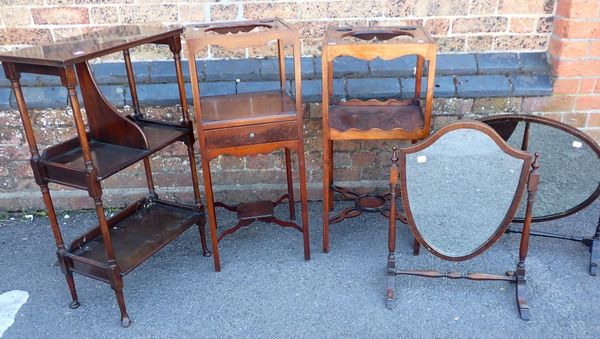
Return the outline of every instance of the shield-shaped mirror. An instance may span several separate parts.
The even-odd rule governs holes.
[[[390,218],[388,245],[388,267],[387,308],[393,308],[395,298],[395,275],[402,275],[457,279],[510,281],[516,284],[517,303],[522,320],[529,320],[529,309],[526,299],[525,268],[533,202],[538,180],[537,169],[539,165],[537,159],[527,152],[512,148],[489,126],[480,122],[466,121],[447,125],[419,144],[399,150],[399,157],[395,149],[390,173],[391,210],[396,211],[396,191],[399,180],[403,206],[409,226],[416,240],[430,252],[443,259],[453,261],[463,261],[481,254],[493,245],[507,229],[517,210],[523,194],[527,190],[526,216],[519,248],[519,259],[516,270],[510,275],[449,272],[445,273],[432,270],[400,269],[396,267],[395,247],[396,241],[396,218]]]
[[[510,149],[490,130],[478,125],[470,125],[466,128],[455,124],[456,128],[414,147],[400,150],[402,199],[409,223],[417,239],[431,252],[443,258],[458,261],[473,257],[486,249],[502,234],[509,223],[521,199],[523,191],[522,179],[528,174],[530,155]]]

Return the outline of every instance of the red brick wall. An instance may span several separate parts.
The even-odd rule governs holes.
[[[554,95],[540,102],[539,111],[553,111],[548,114],[578,127],[596,139],[600,141],[600,0],[558,0],[553,30],[548,51],[553,71],[556,77],[554,85]]]
[[[600,1],[565,0],[395,0],[351,1],[210,1],[165,0],[160,3],[138,0],[3,0],[0,6],[0,50],[13,48],[21,45],[49,42],[101,26],[122,23],[151,22],[180,23],[278,16],[286,19],[301,31],[303,54],[318,55],[323,33],[328,26],[351,25],[394,25],[402,23],[421,23],[428,27],[439,42],[441,52],[500,51],[548,51],[556,76],[553,96],[521,98],[437,99],[435,108],[453,111],[457,116],[440,115],[435,117],[434,126],[446,123],[467,112],[477,113],[477,107],[496,107],[499,111],[514,111],[517,106],[526,114],[542,114],[577,126],[600,142]],[[38,187],[34,183],[28,161],[29,157],[17,112],[0,112],[0,210],[29,209],[43,209]],[[273,191],[284,189],[282,154],[244,158],[222,157],[213,162],[217,194],[230,202],[257,196],[273,197]],[[336,145],[336,180],[357,185],[372,186],[379,177],[385,180],[390,148],[395,142],[347,142]],[[152,159],[160,192],[181,200],[191,200],[190,180],[183,147],[172,147]],[[305,121],[308,180],[311,199],[319,199],[321,192],[321,169],[320,108],[318,104],[310,104]],[[109,179],[105,184],[105,200],[109,206],[122,206],[134,196],[144,195],[145,180],[143,173],[137,165]],[[49,144],[74,134],[69,115],[62,110],[33,111],[37,134],[41,144]],[[59,209],[71,209],[92,206],[85,192],[61,188],[53,191]],[[133,54],[138,59],[168,59],[171,55],[152,49]],[[264,55],[265,50],[243,50],[236,56],[249,57]],[[221,51],[215,49],[208,52],[207,57],[223,57]],[[380,181],[376,185],[385,188],[385,181]]]
[[[300,29],[304,55],[318,55],[324,31],[327,27],[345,25],[395,25],[409,23],[424,24],[435,36],[442,52],[494,51],[511,50],[543,51],[547,49],[556,0],[331,0],[233,0],[229,1],[165,0],[160,1],[136,0],[5,0],[0,3],[0,48],[11,48],[15,45],[47,42],[77,34],[95,27],[118,24],[157,22],[184,24],[194,22],[261,18],[278,16],[285,19]],[[263,50],[244,51],[247,56],[263,55]],[[143,54],[143,59],[158,57],[155,51]],[[219,52],[208,56],[220,57]]]

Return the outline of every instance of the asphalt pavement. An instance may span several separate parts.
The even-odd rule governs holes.
[[[30,297],[17,314],[13,324],[2,338],[102,338],[289,337],[325,338],[334,337],[455,337],[600,338],[600,278],[588,275],[589,255],[587,247],[578,242],[532,237],[527,261],[528,297],[532,318],[529,322],[520,320],[515,300],[515,286],[508,282],[484,282],[399,276],[396,280],[398,299],[395,310],[385,309],[387,222],[380,214],[366,214],[331,226],[331,250],[327,255],[321,252],[321,203],[309,204],[312,259],[303,261],[302,236],[298,231],[257,222],[221,241],[222,272],[214,272],[212,258],[202,257],[197,229],[192,228],[124,278],[126,303],[133,323],[129,328],[120,328],[118,309],[113,291],[106,284],[78,275],[76,279],[81,306],[74,310],[69,309],[70,298],[65,280],[56,263],[54,243],[47,217],[35,216],[32,221],[18,215],[0,222],[0,293],[13,290],[27,291]],[[470,261],[459,263],[445,262],[422,250],[419,257],[412,256],[410,232],[407,227],[398,227],[397,266],[404,268],[501,274],[514,269],[518,258],[519,234],[508,234],[484,254]],[[561,220],[535,224],[534,229],[584,236],[593,235],[600,210],[600,202],[596,203],[581,212]],[[61,214],[59,219],[66,239],[71,239],[95,223],[95,214],[85,211]],[[234,223],[234,214],[225,211],[218,214],[220,226]],[[277,215],[285,215],[285,208],[278,208]],[[335,205],[338,211],[347,202]]]

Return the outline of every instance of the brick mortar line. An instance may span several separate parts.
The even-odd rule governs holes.
[[[590,56],[583,56],[578,58],[576,57],[574,58],[570,57],[572,58],[562,57],[564,58],[558,57],[552,57],[557,61],[591,61],[600,60],[600,56],[588,57]]]
[[[585,22],[594,23],[598,23],[600,22],[600,18],[594,18],[596,17],[588,18],[572,18],[556,15],[555,18],[557,19],[561,19],[570,22],[578,22],[587,23]]]
[[[329,22],[336,21],[359,20],[363,20],[370,21],[368,20],[389,21],[396,20],[400,21],[423,20],[446,19],[450,20],[455,19],[459,19],[494,18],[498,17],[515,18],[549,18],[554,16],[546,14],[541,15],[529,14],[503,14],[499,15],[491,14],[485,14],[483,15],[451,16],[419,16],[397,17],[344,17],[328,18],[324,17],[314,18],[308,18],[288,19],[289,23],[300,22]]]
[[[561,37],[553,33],[552,32],[550,36],[552,40],[554,40],[560,42],[566,41],[567,42],[600,42],[600,38],[567,38]]]

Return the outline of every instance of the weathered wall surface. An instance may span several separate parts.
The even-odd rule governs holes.
[[[324,30],[328,27],[347,25],[394,25],[410,23],[423,24],[434,34],[443,52],[504,51],[546,51],[552,27],[556,0],[363,0],[359,1],[345,0],[276,0],[266,1],[152,0],[4,0],[0,17],[0,45],[10,46],[51,42],[64,37],[75,35],[100,26],[123,24],[155,22],[186,24],[195,22],[278,17],[285,19],[300,30],[303,46],[303,55],[318,55]],[[263,55],[265,50],[246,50],[238,56],[250,56]],[[155,51],[150,51],[141,57],[150,60],[156,57]],[[224,57],[222,51],[211,51],[210,57]]]
[[[320,45],[325,28],[348,25],[374,25],[423,24],[432,32],[440,46],[435,93],[434,128],[455,120],[505,112],[544,115],[574,125],[600,141],[600,0],[447,0],[291,1],[79,0],[2,0],[0,4],[0,50],[28,44],[46,43],[106,25],[155,22],[182,24],[209,21],[260,18],[277,16],[285,19],[299,29],[302,40],[304,94],[306,103],[305,137],[310,199],[321,199]],[[0,73],[0,210],[44,209],[28,163],[29,156],[9,85]],[[284,190],[285,176],[282,153],[244,158],[222,157],[212,163],[218,197],[234,203],[255,196],[272,197]],[[231,56],[245,60],[214,61],[205,65],[201,80],[213,91],[230,93],[267,88],[277,83],[270,60],[255,60],[273,53],[272,45],[258,49],[247,49],[228,54],[216,48],[207,51],[202,59],[221,59]],[[393,64],[391,68],[372,62],[340,60],[341,73],[335,75],[340,96],[355,97],[369,92],[384,97],[410,92],[412,66]],[[384,187],[390,150],[395,141],[336,143],[335,180],[354,187],[371,186]],[[178,114],[174,102],[176,94],[167,49],[145,48],[134,51],[132,55],[140,72],[140,95],[149,116],[172,118]],[[37,105],[32,114],[39,142],[45,146],[75,134],[63,89],[46,78],[29,77],[24,79],[27,98]],[[187,160],[183,146],[172,146],[151,158],[159,191],[182,201],[192,200]],[[106,205],[118,207],[145,193],[145,177],[139,164],[111,178],[104,184]],[[120,57],[116,56],[97,61],[94,69],[104,92],[117,106],[126,111],[129,101],[122,65],[105,62]],[[58,187],[52,192],[59,210],[92,207],[85,192]]]

